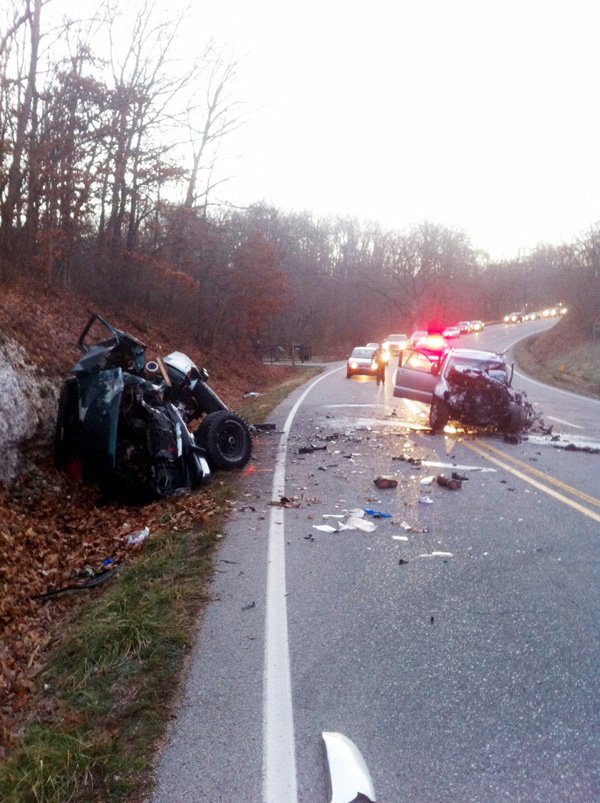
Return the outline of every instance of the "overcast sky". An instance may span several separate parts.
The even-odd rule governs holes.
[[[489,252],[493,258],[511,257],[542,242],[568,242],[600,218],[600,105],[598,101],[600,4],[597,0],[366,0],[222,0],[212,5],[194,0],[200,28],[214,30],[243,56],[239,95],[258,109],[234,145],[244,155],[235,168],[240,175],[227,184],[224,196],[238,204],[262,199],[282,209],[354,216],[400,230],[425,219],[465,230],[475,246]]]

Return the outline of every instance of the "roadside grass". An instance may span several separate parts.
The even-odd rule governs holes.
[[[564,349],[555,341],[551,349],[545,347],[543,334],[530,337],[517,344],[514,351],[516,361],[525,372],[534,378],[551,385],[595,398],[600,398],[600,341],[585,341],[577,343],[566,343]]]
[[[167,508],[163,520],[164,529],[146,540],[138,557],[122,569],[106,588],[94,590],[77,612],[40,674],[28,727],[0,767],[0,799],[9,803],[67,803],[71,801],[142,801],[151,789],[154,758],[179,696],[198,620],[208,599],[208,584],[212,574],[215,548],[226,519],[226,512],[241,480],[238,476],[222,473],[203,493],[208,493],[218,512],[203,527],[182,533],[169,530],[170,516]],[[303,368],[294,375],[249,401],[239,412],[251,423],[262,423],[275,406],[295,388],[317,373],[319,369]]]

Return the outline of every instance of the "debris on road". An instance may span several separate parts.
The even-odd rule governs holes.
[[[418,534],[428,533],[430,528],[424,527],[415,527],[405,521],[403,521],[398,524],[401,528],[408,532]],[[392,522],[393,524],[396,522]]]
[[[399,461],[403,461],[408,463],[412,465],[419,466],[422,464],[422,459],[404,455],[400,455],[398,456],[393,456],[391,460]]]
[[[420,558],[432,558],[436,557],[445,558],[449,558],[453,557],[453,553],[449,552],[439,551],[434,551],[430,553],[424,553],[418,556]]]
[[[317,531],[325,532],[329,533],[338,532],[337,528],[330,525],[325,524],[323,525],[312,525],[314,529],[319,530]]]
[[[300,508],[300,502],[298,497],[289,498],[285,496],[281,496],[279,501],[273,500],[268,503],[271,507],[294,508]]]
[[[316,451],[325,451],[327,448],[327,444],[321,445],[310,444],[309,446],[299,447],[298,452],[300,455],[304,454],[308,454],[312,453]]]
[[[439,486],[445,487],[451,490],[456,490],[462,488],[462,480],[455,478],[449,478],[442,474],[439,474],[436,479]]]
[[[420,485],[425,486],[433,484],[435,477],[433,475],[422,478],[420,481]]]
[[[418,500],[419,503],[428,505],[433,504],[433,499],[432,499],[428,496],[420,496]]]
[[[398,482],[395,478],[387,476],[381,476],[381,475],[375,478],[374,482],[377,487],[381,489],[392,489],[398,487]]]
[[[392,518],[392,514],[387,513],[368,508],[365,508],[364,511],[366,514],[371,516],[375,518]]]
[[[349,517],[345,523],[340,522],[339,527],[340,530],[358,530],[366,532],[371,532],[375,530],[377,526],[374,523],[358,517]]]
[[[255,601],[253,601],[250,603],[242,606],[242,610],[244,611],[252,609],[256,607],[256,605]]]

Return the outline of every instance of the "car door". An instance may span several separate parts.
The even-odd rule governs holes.
[[[417,350],[406,351],[401,365],[396,369],[393,396],[400,397],[431,404],[433,391],[438,379],[438,373],[432,362],[425,355]]]

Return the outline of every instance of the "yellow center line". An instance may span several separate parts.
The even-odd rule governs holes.
[[[499,466],[520,479],[557,500],[571,507],[596,522],[600,523],[600,514],[597,513],[556,491],[552,488],[542,483],[495,457],[488,451],[472,442],[463,441],[463,445],[485,459]],[[495,450],[503,457],[507,456],[499,450]],[[530,467],[525,464],[521,464],[525,469],[530,470]],[[576,488],[571,490],[576,493]]]
[[[536,468],[492,446],[477,439],[476,442],[480,448],[488,450],[499,457],[509,461],[520,467],[527,472],[536,476],[551,484],[556,486],[586,502],[596,507],[600,507],[600,499],[590,495],[571,486],[552,476],[547,474]]]

